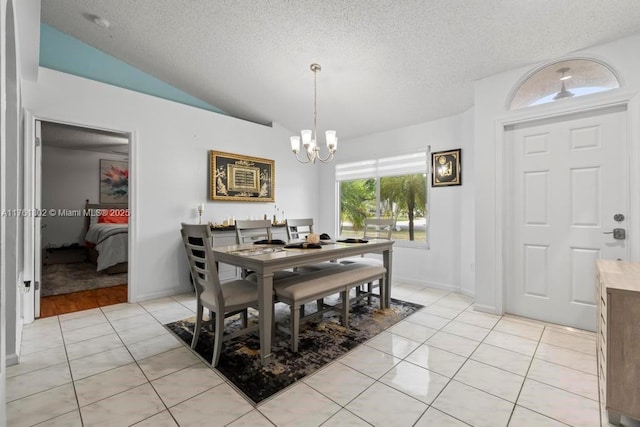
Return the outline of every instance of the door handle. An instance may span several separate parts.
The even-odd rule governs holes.
[[[603,232],[603,234],[613,234],[613,238],[617,240],[625,240],[626,238],[626,230],[622,228],[616,228],[612,230],[614,231],[607,232]]]

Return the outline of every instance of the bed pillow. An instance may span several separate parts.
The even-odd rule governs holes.
[[[126,210],[126,214],[123,215],[123,209],[108,209],[98,217],[98,223],[126,224],[128,223],[128,210]]]

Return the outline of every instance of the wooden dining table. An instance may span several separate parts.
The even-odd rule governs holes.
[[[389,307],[390,301],[392,270],[392,256],[393,240],[379,239],[374,239],[364,243],[348,243],[338,242],[324,243],[320,249],[291,249],[273,245],[259,245],[251,243],[212,247],[217,262],[233,265],[254,272],[257,278],[258,288],[259,318],[260,348],[260,356],[263,363],[267,363],[271,353],[272,321],[273,313],[273,279],[275,271],[288,269],[304,265],[373,253],[381,253],[383,264],[386,269],[385,291],[380,294],[385,296],[381,302],[382,308]],[[265,253],[261,253],[270,249],[274,251]]]

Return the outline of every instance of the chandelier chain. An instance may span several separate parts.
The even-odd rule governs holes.
[[[312,69],[314,73],[314,128],[313,133],[314,131],[313,137],[317,147],[318,142],[319,142],[317,138],[317,72],[320,70],[312,66]]]

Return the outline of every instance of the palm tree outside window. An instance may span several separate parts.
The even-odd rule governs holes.
[[[398,242],[414,242],[418,245],[426,245],[428,236],[427,181],[427,163],[428,153],[425,151],[408,155],[336,165],[336,176],[339,192],[339,225],[338,234],[343,237],[362,237],[364,221],[367,218],[394,218],[392,238]]]

